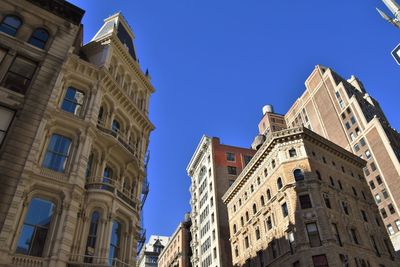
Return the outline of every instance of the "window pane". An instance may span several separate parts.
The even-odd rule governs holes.
[[[31,79],[34,73],[36,68],[36,64],[29,60],[21,57],[16,57],[10,69],[10,71],[26,78]]]
[[[30,81],[35,71],[36,67],[36,63],[24,58],[20,57],[16,57],[15,59],[3,80],[3,85],[9,89],[15,91],[19,93],[24,94],[30,83]]]
[[[47,234],[51,221],[52,216],[54,211],[54,204],[46,200],[35,198],[33,198],[29,206],[27,214],[19,238],[17,248],[17,253],[35,256],[42,256],[43,249],[45,245]]]
[[[51,169],[57,171],[61,172],[65,170],[65,166],[66,164],[71,142],[71,140],[63,136],[57,134],[53,134],[50,141],[43,163],[43,167]]]
[[[44,48],[49,36],[47,31],[42,28],[37,28],[32,34],[32,35],[28,41],[28,43],[29,43],[37,47],[42,49]]]
[[[0,26],[0,31],[4,32],[12,36],[15,36],[17,31],[21,25],[22,22],[21,21],[18,17],[14,16],[8,16],[6,17],[5,17]]]

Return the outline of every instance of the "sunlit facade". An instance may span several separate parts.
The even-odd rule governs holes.
[[[79,23],[84,11],[64,1],[5,1],[1,13],[0,38],[2,47],[8,46],[4,53],[1,68],[7,71],[2,79],[1,94],[8,94],[9,98],[1,98],[0,112],[2,117],[9,118],[3,126],[0,155],[2,173],[5,195],[1,195],[2,210],[0,240],[0,266],[57,266],[136,266],[137,244],[143,241],[144,233],[141,224],[141,213],[148,190],[146,171],[148,156],[147,151],[149,136],[154,127],[148,118],[149,97],[154,91],[149,76],[141,70],[136,55],[133,32],[120,13],[110,16],[96,35],[88,44],[82,46],[82,28]],[[20,45],[23,38],[28,38],[24,46]],[[34,30],[40,23],[44,23],[38,30]],[[21,46],[12,46],[13,41]],[[38,54],[37,63],[34,52]]]

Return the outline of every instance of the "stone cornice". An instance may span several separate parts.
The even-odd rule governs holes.
[[[243,170],[229,189],[223,196],[222,199],[225,204],[228,204],[241,189],[254,172],[257,171],[258,167],[278,143],[282,143],[295,139],[305,139],[312,142],[337,155],[345,160],[361,167],[365,166],[366,162],[350,152],[328,140],[308,129],[304,127],[295,127],[272,133],[267,139],[248,164]]]
[[[201,158],[204,154],[208,147],[211,143],[212,138],[208,137],[205,135],[203,135],[187,167],[187,172],[190,177],[193,176],[194,171],[198,164]]]

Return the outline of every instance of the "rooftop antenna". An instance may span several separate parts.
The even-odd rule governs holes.
[[[388,15],[381,10],[377,8],[376,8],[378,12],[382,17],[384,19],[395,26],[395,27],[400,28],[400,7],[398,3],[394,0],[382,0],[383,2],[391,12],[394,16],[394,18],[389,17]]]

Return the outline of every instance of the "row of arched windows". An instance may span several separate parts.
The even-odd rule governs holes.
[[[296,182],[299,182],[304,180],[304,174],[302,170],[300,169],[295,169],[293,172],[293,176]],[[276,183],[277,189],[278,191],[282,189],[284,184],[281,177],[278,177]],[[266,193],[268,201],[271,199],[271,190],[269,189],[268,188]],[[261,178],[257,177],[257,182],[259,186],[261,184],[260,179]],[[251,190],[251,194],[254,190],[254,185],[251,185],[250,190]],[[240,197],[239,199],[239,206],[243,205],[242,204],[242,201]],[[233,211],[236,212],[236,205],[233,206]],[[247,199],[247,192],[244,193],[245,199]],[[264,201],[264,197],[262,195],[262,202]],[[264,204],[261,205],[264,206]]]
[[[16,253],[38,257],[43,257],[46,246],[50,241],[48,239],[54,238],[51,234],[50,228],[56,227],[54,217],[56,205],[51,200],[35,197],[30,202],[23,223],[22,227],[19,233],[16,250]],[[84,261],[87,263],[93,263],[94,259],[92,256],[96,250],[99,233],[99,224],[101,216],[98,211],[94,211],[91,215],[90,221],[88,226],[89,228],[87,234],[85,248],[85,256]],[[121,255],[121,236],[123,224],[117,220],[112,220],[111,235],[109,246],[109,251],[108,260],[111,267],[116,259],[120,259]]]
[[[22,25],[22,21],[21,18],[15,15],[8,15],[3,18],[3,19],[0,25],[0,31],[5,33],[11,36],[15,36]],[[32,45],[37,47],[41,49],[44,49],[49,38],[49,34],[47,30],[43,28],[39,27],[34,30],[31,35],[27,42]]]

